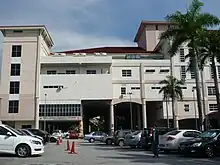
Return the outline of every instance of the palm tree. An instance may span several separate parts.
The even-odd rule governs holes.
[[[182,100],[183,97],[182,88],[181,86],[185,84],[184,83],[182,80],[178,80],[178,79],[172,76],[167,76],[167,79],[160,81],[160,84],[164,84],[164,86],[160,89],[159,93],[163,93],[164,98],[167,102],[170,97],[172,100],[172,108],[173,122],[173,126],[174,128],[178,128],[178,122],[176,116],[175,108],[174,104],[177,99]]]
[[[201,34],[199,39],[198,42],[199,47],[198,48],[198,52],[200,53],[201,65],[202,69],[203,67],[210,58],[211,65],[211,69],[213,74],[215,90],[216,99],[217,103],[218,111],[220,111],[220,97],[218,83],[218,77],[216,67],[216,58],[219,62],[220,60],[220,30],[216,30],[210,31],[211,30],[207,30],[202,33]]]
[[[219,24],[219,19],[215,16],[208,13],[202,13],[201,10],[202,6],[203,8],[203,3],[198,0],[193,0],[192,2],[185,13],[181,13],[180,11],[176,11],[176,12],[167,16],[166,19],[168,21],[176,24],[169,28],[163,33],[161,34],[160,39],[167,39],[172,41],[170,50],[169,51],[170,55],[173,56],[177,53],[179,49],[182,45],[184,43],[191,42],[190,47],[192,51],[192,62],[194,63],[193,67],[195,75],[196,84],[197,98],[197,102],[199,114],[199,122],[200,126],[199,128],[201,131],[203,123],[202,116],[201,95],[199,79],[198,57],[198,51],[196,43],[196,41],[199,36],[201,31],[205,28],[212,27]]]

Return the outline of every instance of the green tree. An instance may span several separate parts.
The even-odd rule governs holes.
[[[182,89],[182,85],[184,85],[184,82],[182,80],[178,80],[178,79],[172,76],[167,76],[167,79],[160,81],[160,84],[164,84],[164,86],[160,89],[159,93],[162,93],[165,101],[168,101],[171,97],[172,103],[172,108],[173,122],[173,126],[174,128],[178,128],[178,122],[176,116],[175,106],[175,102],[179,99],[180,100],[182,100],[183,96]]]
[[[199,77],[198,56],[198,51],[197,47],[196,42],[200,35],[200,32],[205,28],[207,28],[215,26],[219,24],[219,19],[215,16],[211,14],[207,13],[202,13],[201,10],[204,4],[198,0],[193,0],[189,7],[187,9],[186,13],[182,13],[179,11],[174,12],[176,13],[171,14],[166,17],[166,20],[174,24],[163,33],[161,34],[160,39],[171,40],[171,46],[169,50],[169,55],[174,56],[178,52],[180,47],[185,43],[189,42],[192,55],[193,71],[194,69],[196,84],[197,101],[199,116],[199,122],[200,126],[199,128],[201,131],[203,122],[202,117],[201,95]]]

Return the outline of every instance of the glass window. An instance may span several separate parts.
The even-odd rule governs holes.
[[[19,83],[19,81],[13,81],[11,82],[10,83],[10,94],[19,94],[20,81]]]
[[[96,70],[86,70],[86,74],[96,74]]]
[[[195,136],[193,131],[187,131],[183,133],[183,136],[186,137],[194,137]]]
[[[48,69],[47,74],[57,74],[57,71],[55,70],[49,70]]]
[[[186,78],[186,67],[185,66],[181,66],[180,71],[181,80],[185,80]]]
[[[7,125],[5,127],[11,131],[19,135],[24,135],[24,134],[13,128]]]
[[[125,95],[126,93],[126,87],[121,87],[121,95]]]
[[[20,64],[11,64],[11,76],[20,76]]]
[[[18,113],[19,107],[19,100],[9,100],[8,114],[9,113]]]
[[[216,93],[216,91],[214,86],[210,86],[206,88],[208,88],[208,94],[209,96],[217,94]]]
[[[21,57],[22,46],[20,45],[12,45],[12,57]]]
[[[185,62],[185,53],[183,48],[181,48],[180,51],[180,62]]]
[[[131,77],[132,75],[132,71],[130,70],[122,70],[122,77]]]
[[[169,132],[165,135],[174,135],[174,136],[180,133],[182,131],[175,130],[170,132]]]
[[[0,126],[0,135],[7,135],[7,131],[8,133],[9,131],[3,127]]]
[[[217,104],[209,104],[209,111],[217,111],[218,109]]]
[[[66,74],[76,74],[76,71],[74,70],[66,70]]]
[[[190,109],[189,104],[184,104],[184,110],[185,112],[189,112]]]

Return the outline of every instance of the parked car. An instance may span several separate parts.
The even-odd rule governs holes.
[[[125,145],[127,145],[131,147],[132,148],[134,148],[139,147],[137,148],[141,147],[140,142],[142,131],[136,131],[130,134],[125,135],[124,144]]]
[[[78,139],[79,137],[79,133],[73,130],[69,130],[71,131],[68,131],[68,138],[71,139]]]
[[[64,134],[63,134],[62,130],[54,130],[52,134],[52,136],[63,138]]]
[[[220,129],[212,129],[214,130],[209,130],[204,132],[199,136],[196,138],[186,141],[180,143],[179,148],[179,152],[184,154],[185,155],[189,155],[202,156],[211,157],[215,156],[216,153],[220,153]]]
[[[96,132],[92,132],[88,134],[85,134],[84,139],[85,140],[90,141],[88,142],[92,143],[96,141],[101,141],[101,139],[102,137],[107,135],[107,134],[101,131],[94,131]]]
[[[50,141],[50,134],[48,132],[38,129],[30,128],[26,129],[28,130],[34,134],[35,135],[37,135],[43,138],[45,143]]]
[[[113,143],[113,136],[110,136],[106,134],[106,136],[104,136],[99,140],[102,142],[106,143],[108,145],[112,145]]]
[[[116,131],[115,132],[113,137],[113,141],[115,145],[118,145],[122,147],[123,145],[124,147],[124,139],[127,134],[130,134],[135,131],[129,130],[118,130]]]
[[[41,137],[37,135],[35,135],[31,132],[29,130],[23,129],[18,130],[20,131],[25,134],[25,135],[34,137],[42,141],[43,143],[44,144],[45,144],[44,139]]]
[[[31,136],[27,136],[19,131],[7,125],[5,125],[1,124],[0,127],[0,152],[3,153],[15,154],[19,157],[27,157],[33,155],[39,155],[43,153],[44,153],[44,146],[41,140]]]
[[[147,150],[151,149],[152,139],[153,128],[151,127],[149,128],[147,128],[143,130],[141,135],[140,144],[141,148],[145,148],[143,149]],[[177,130],[175,128],[159,127],[156,129],[160,132],[159,133],[160,136],[165,134],[173,130]]]
[[[202,133],[196,130],[192,130],[188,129],[190,130],[174,130],[165,134],[165,135],[160,136],[159,141],[159,149],[167,153],[171,151],[177,151],[179,147],[180,142],[192,139],[199,136]]]

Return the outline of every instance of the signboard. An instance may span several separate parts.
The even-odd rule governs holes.
[[[73,121],[78,121],[82,120],[82,117],[80,116],[48,116],[44,117],[39,117],[39,120],[45,120],[49,121],[52,120],[50,121],[55,120],[60,120],[64,121],[62,120]]]

